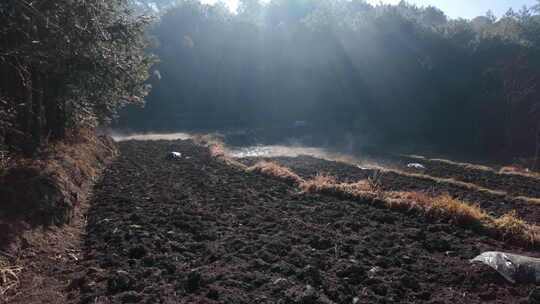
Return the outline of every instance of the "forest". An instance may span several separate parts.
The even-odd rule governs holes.
[[[237,14],[232,13],[223,5],[207,6],[194,1],[182,1],[167,9],[166,1],[160,1],[161,19],[148,31],[153,41],[150,51],[160,58],[150,82],[153,88],[143,109],[129,108],[125,113],[118,126],[137,131],[168,131],[198,129],[234,129],[267,128],[283,132],[282,126],[292,126],[295,121],[306,121],[314,133],[330,144],[338,144],[346,139],[381,146],[393,147],[417,145],[442,152],[508,161],[517,157],[530,157],[538,153],[540,134],[539,86],[540,82],[540,11],[536,8],[509,11],[499,19],[489,12],[472,20],[452,20],[436,7],[418,7],[403,1],[398,5],[370,5],[363,1],[335,1],[277,0],[264,4],[255,0],[245,0],[240,3]]]
[[[222,3],[206,5],[196,1],[81,1],[67,0],[51,2],[8,0],[1,4],[0,38],[3,42],[0,51],[0,142],[5,150],[32,151],[46,140],[65,138],[67,131],[107,123],[122,116],[112,125],[116,128],[138,132],[191,130],[268,129],[283,133],[283,127],[302,122],[323,141],[336,144],[347,140],[386,147],[417,146],[441,152],[509,162],[519,158],[533,158],[540,153],[540,5],[515,11],[511,9],[499,19],[490,12],[471,20],[450,18],[435,7],[419,7],[403,1],[397,5],[371,5],[362,0],[276,0],[266,3],[255,0],[241,0],[237,12],[232,12]]]

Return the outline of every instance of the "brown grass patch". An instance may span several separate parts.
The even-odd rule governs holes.
[[[301,183],[299,184],[299,188],[302,193],[310,192],[327,194],[345,198],[362,199],[372,199],[376,197],[376,193],[368,181],[369,180],[361,180],[355,183],[338,183],[334,176],[318,173],[315,178]]]
[[[22,271],[22,267],[14,266],[8,266],[7,263],[0,261],[0,297],[2,296],[9,290],[16,287],[19,283],[18,275]]]
[[[467,163],[458,162],[445,159],[436,158],[434,159],[429,159],[429,161],[440,162],[449,164],[466,168],[470,169],[474,169],[486,171],[492,171],[494,172],[495,170],[487,166]]]
[[[289,183],[294,183],[298,184],[304,181],[303,179],[293,172],[288,168],[282,167],[274,163],[270,162],[259,162],[251,166],[246,168],[245,171],[250,173],[253,172],[265,175],[285,181]]]
[[[490,167],[482,165],[478,165],[469,163],[458,162],[439,158],[429,159],[422,156],[414,155],[403,155],[410,158],[431,161],[435,162],[439,162],[461,167],[469,169],[473,169],[492,172],[497,174],[514,175],[519,175],[528,177],[533,178],[540,179],[540,173],[532,171],[515,166],[507,166],[503,167],[498,171]]]
[[[411,155],[404,155],[404,156],[415,159],[424,160],[427,158],[421,155],[417,155],[413,154]]]
[[[397,170],[386,169],[378,172],[372,178],[354,183],[338,183],[336,177],[319,172],[312,180],[304,180],[289,169],[272,162],[259,162],[249,168],[243,165],[245,172],[254,172],[262,174],[293,184],[297,184],[301,193],[319,193],[371,203],[377,202],[386,204],[390,208],[414,210],[430,216],[444,216],[452,218],[459,225],[493,233],[502,239],[509,240],[528,246],[534,245],[540,242],[540,228],[517,218],[515,212],[507,214],[498,218],[490,215],[478,206],[455,199],[449,193],[433,197],[417,192],[389,192],[383,191],[380,182],[381,172],[391,172],[434,181],[438,183],[447,183],[464,187],[476,191],[486,192],[495,195],[506,196],[506,192],[493,190],[481,187],[477,185],[449,179],[436,178],[428,175],[412,173],[407,173]]]
[[[501,233],[503,238],[508,239],[524,242],[528,244],[536,244],[540,243],[540,227],[530,224],[518,218],[515,211],[513,211],[501,217],[493,219],[490,224],[497,231]]]
[[[519,175],[528,177],[533,178],[540,179],[540,173],[534,172],[527,169],[524,169],[512,166],[505,166],[500,169],[498,173],[500,174],[511,175]]]
[[[418,178],[429,180],[438,183],[444,183],[465,188],[469,190],[487,193],[492,195],[499,196],[506,196],[508,192],[498,190],[494,190],[482,187],[475,184],[460,181],[450,178],[442,178],[434,177],[429,175],[417,173],[410,173],[399,170],[393,169],[386,169],[385,172],[391,172],[395,174],[403,175]]]
[[[209,134],[207,135],[199,135],[193,136],[192,140],[198,145],[208,148],[212,157],[223,157],[225,154],[225,146],[220,139],[221,135],[219,134]]]
[[[450,194],[444,194],[436,197],[432,197],[422,193],[414,192],[390,192],[388,195],[389,199],[388,200],[390,206],[407,206],[408,208],[417,210],[427,214],[438,216],[442,215],[451,217],[458,222],[467,226],[481,226],[490,217],[487,213],[479,207],[470,204],[466,202],[455,199]]]
[[[540,204],[540,198],[533,198],[522,196],[512,198],[515,200],[520,200],[531,203]]]
[[[236,160],[225,155],[226,151],[226,148],[224,144],[221,140],[222,135],[215,133],[214,134],[202,135],[197,135],[192,137],[193,142],[197,145],[207,148],[209,150],[210,156],[218,159],[222,161],[228,165],[238,168],[242,170],[246,170],[247,166]]]
[[[4,211],[9,214],[27,217],[33,224],[60,225],[71,220],[73,208],[88,195],[89,188],[99,177],[102,168],[118,154],[112,138],[96,134],[89,130],[83,130],[72,138],[68,138],[67,142],[51,142],[41,148],[38,154],[32,158],[18,158],[13,160],[10,165],[0,176],[0,193],[9,193],[3,202]]]
[[[319,173],[314,179],[300,183],[299,188],[302,193],[311,192],[331,195],[343,198],[357,200],[363,202],[372,202],[376,199],[385,203],[390,208],[413,210],[435,217],[441,216],[450,217],[459,225],[489,232],[495,234],[504,240],[510,240],[528,246],[540,243],[540,228],[517,218],[515,213],[510,213],[498,218],[490,215],[478,206],[454,198],[448,194],[432,197],[426,194],[417,192],[384,192],[383,195],[377,193],[368,180],[362,180],[356,183],[337,183],[335,177]]]

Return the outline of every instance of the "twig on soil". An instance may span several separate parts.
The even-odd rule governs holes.
[[[3,296],[8,290],[13,288],[17,286],[19,282],[18,274],[22,271],[22,267],[12,266],[6,266],[0,265],[0,296]]]
[[[10,258],[14,260],[16,260],[16,257],[3,251],[0,251],[0,254],[6,257]]]

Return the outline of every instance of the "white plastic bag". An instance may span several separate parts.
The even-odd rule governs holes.
[[[421,165],[423,164],[415,163],[410,163],[406,166],[409,168],[420,169],[425,169],[425,166]]]
[[[167,159],[172,160],[181,159],[182,155],[181,153],[177,152],[171,152],[167,155]]]
[[[493,252],[485,252],[471,260],[471,262],[481,262],[491,267],[501,274],[504,278],[513,283],[540,283],[540,258],[535,258],[524,256],[501,252],[491,251]]]

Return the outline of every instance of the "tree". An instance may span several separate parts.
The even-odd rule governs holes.
[[[149,88],[144,82],[148,75],[148,69],[153,61],[152,57],[141,52],[145,46],[144,32],[151,19],[145,16],[133,17],[128,9],[127,0],[91,0],[83,1],[71,0],[47,1],[5,0],[0,8],[3,17],[0,21],[0,39],[3,43],[0,52],[0,92],[8,105],[4,107],[12,110],[14,119],[8,133],[24,134],[25,143],[19,143],[20,136],[7,136],[6,144],[23,147],[28,152],[39,146],[44,138],[64,139],[68,131],[94,126],[100,122],[106,122],[116,117],[117,110],[126,104],[141,103]]]

